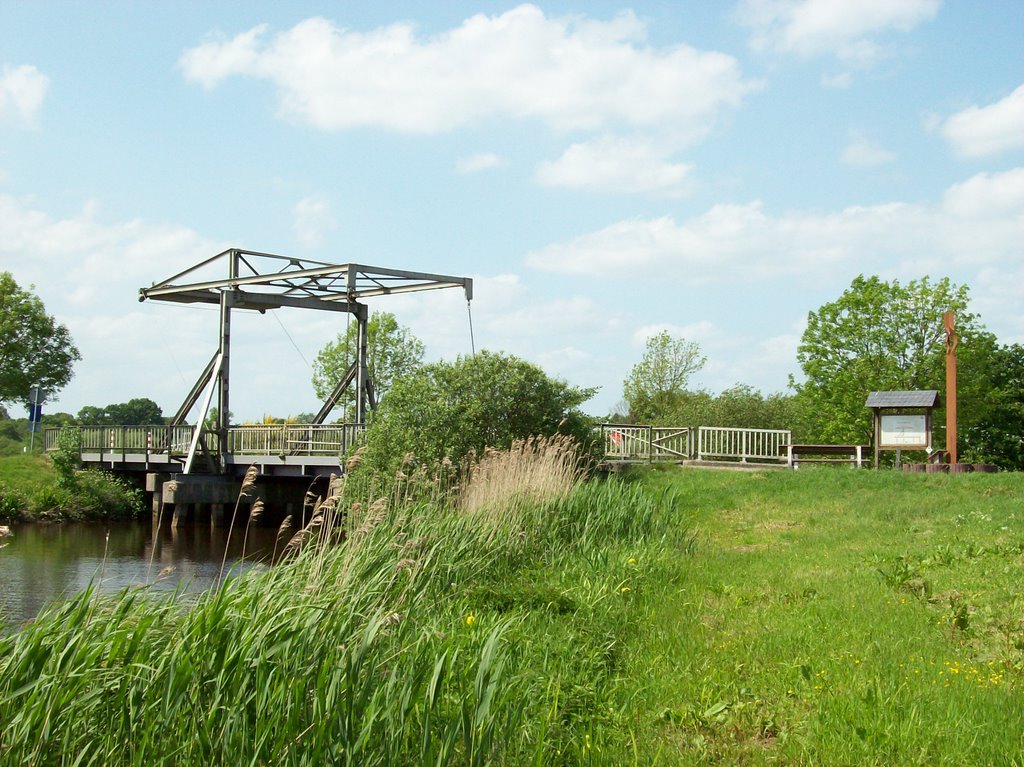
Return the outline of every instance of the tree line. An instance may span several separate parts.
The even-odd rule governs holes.
[[[945,447],[945,336],[942,315],[953,310],[958,337],[958,448],[963,461],[993,463],[1008,469],[1024,469],[1024,348],[1019,344],[1000,344],[969,308],[969,289],[944,278],[934,282],[927,277],[904,284],[861,275],[835,300],[810,313],[796,353],[802,377],[790,376],[789,392],[765,395],[741,383],[716,395],[689,386],[690,378],[706,363],[697,344],[664,332],[649,338],[644,356],[624,382],[624,401],[616,418],[660,425],[695,425],[791,429],[797,443],[870,444],[873,436],[871,416],[864,404],[869,391],[939,390],[942,404],[933,415],[936,449]]]
[[[689,385],[707,361],[698,344],[665,332],[649,337],[643,358],[632,369],[623,384],[624,400],[610,420],[679,426],[694,425],[791,429],[798,442],[869,443],[873,433],[864,400],[871,390],[937,389],[945,397],[943,313],[954,311],[959,335],[959,443],[962,460],[1000,464],[1003,468],[1024,469],[1024,346],[999,343],[970,309],[968,287],[926,277],[903,284],[859,275],[839,297],[810,313],[796,353],[802,376],[790,378],[787,392],[765,394],[741,382],[717,394]],[[390,447],[369,450],[381,469],[391,467],[409,450],[424,458],[459,458],[470,450],[507,446],[517,437],[558,432],[586,437],[589,422],[580,407],[595,391],[550,378],[536,366],[512,356],[491,352],[423,365],[424,344],[389,313],[373,313],[368,324],[368,362],[380,405],[370,420],[370,439]],[[2,405],[27,401],[29,387],[38,383],[54,392],[68,383],[79,355],[66,328],[47,315],[41,301],[5,272],[0,276],[0,424],[10,420]],[[162,411],[151,399],[137,398],[124,403],[83,407],[76,416],[60,414],[43,418],[64,425],[122,425],[163,423]],[[319,397],[327,396],[355,358],[355,324],[320,349],[313,366],[313,388]],[[341,401],[340,421],[352,417],[352,390]],[[935,414],[937,447],[944,446],[941,411]],[[11,428],[0,426],[0,452]],[[269,416],[264,422],[285,422]]]

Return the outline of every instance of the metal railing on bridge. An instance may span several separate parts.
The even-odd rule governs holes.
[[[358,424],[313,425],[309,424],[260,424],[229,427],[227,453],[234,455],[259,456],[313,456],[340,457],[359,441],[365,428]],[[80,452],[127,460],[129,456],[154,456],[181,457],[188,453],[197,427],[190,425],[166,426],[160,425],[136,426],[88,426],[45,429],[44,444],[47,451],[56,450],[67,433],[71,435]],[[219,452],[219,435],[206,432],[207,450]]]
[[[71,435],[72,442],[82,453],[135,454],[145,453],[178,455],[187,453],[196,427],[189,425],[168,426],[158,425],[137,426],[90,426],[51,428],[44,430],[44,445],[47,452],[56,451],[64,439]],[[209,435],[215,440],[217,435]]]
[[[342,456],[358,442],[366,427],[356,424],[313,425],[309,424],[270,424],[230,427],[228,437],[228,453],[236,455],[267,455]]]
[[[785,446],[791,443],[791,431],[785,430],[751,429],[727,427],[661,427],[632,425],[604,424],[599,427],[605,460],[613,461],[644,462],[675,462],[688,460],[709,461],[770,462],[787,461]]]

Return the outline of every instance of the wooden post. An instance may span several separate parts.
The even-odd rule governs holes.
[[[873,466],[875,470],[879,469],[880,455],[880,439],[881,435],[880,418],[880,408],[872,408],[873,418],[874,445]]]
[[[949,460],[951,464],[958,464],[957,437],[957,362],[956,351],[959,340],[955,330],[954,321],[954,311],[944,313],[944,324],[946,335],[946,449],[949,454]]]

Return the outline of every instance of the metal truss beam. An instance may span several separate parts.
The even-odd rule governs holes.
[[[222,450],[226,448],[229,423],[230,315],[233,308],[265,312],[269,309],[298,308],[355,314],[357,329],[356,359],[316,416],[316,423],[322,423],[339,401],[342,391],[354,382],[356,387],[356,421],[365,425],[368,409],[376,408],[376,396],[367,361],[368,308],[359,300],[379,296],[461,287],[468,302],[473,298],[473,282],[471,278],[350,263],[338,264],[234,248],[224,251],[153,285],[139,290],[139,301],[158,300],[179,303],[215,304],[220,307],[220,340],[218,351],[196,383],[174,417],[174,424],[182,423],[205,389],[209,388],[203,407],[202,422],[212,403],[213,389],[217,390],[217,423],[215,427]],[[188,471],[202,442],[197,441],[191,447],[188,459]],[[226,278],[210,278],[210,272],[223,266]],[[205,431],[201,424],[196,434]]]

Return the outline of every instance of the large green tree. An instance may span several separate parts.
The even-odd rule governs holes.
[[[691,376],[703,368],[706,361],[697,343],[673,336],[665,330],[648,338],[644,355],[639,363],[633,367],[628,378],[624,382],[624,399],[628,404],[631,417],[641,420],[651,420],[668,411],[685,391]]]
[[[152,400],[148,398],[133,398],[127,402],[110,404],[104,407],[86,406],[79,411],[77,419],[81,425],[158,425],[163,424],[164,420],[161,408]]]
[[[51,394],[63,388],[73,377],[72,365],[81,357],[66,327],[47,314],[42,301],[29,289],[21,289],[9,272],[0,272],[0,402],[28,402],[30,389],[34,385],[38,385]]]
[[[793,384],[814,423],[815,439],[833,442],[868,441],[871,437],[871,418],[863,404],[869,391],[944,389],[945,341],[943,313],[954,310],[962,349],[967,352],[980,344],[991,344],[991,336],[980,325],[976,316],[968,311],[969,288],[951,283],[947,277],[934,282],[927,277],[904,284],[860,275],[838,299],[811,312],[796,355],[806,380]]]
[[[367,434],[366,460],[369,466],[386,471],[394,470],[407,452],[411,452],[420,460],[435,461],[447,457],[458,463],[472,448],[480,452],[484,447],[507,448],[516,439],[536,435],[568,434],[585,441],[590,433],[589,420],[577,408],[594,394],[595,389],[579,388],[549,377],[538,367],[517,357],[485,351],[472,356],[460,357],[454,362],[438,362],[423,366],[411,374],[397,380],[372,417]]]
[[[677,426],[713,426],[764,429],[785,429],[794,431],[794,436],[802,434],[802,420],[799,406],[794,395],[775,393],[766,396],[752,386],[738,383],[716,395],[705,390],[687,391],[676,398],[670,409],[660,415],[652,422],[656,425]]]
[[[1024,471],[1024,346],[1017,344],[998,346],[994,344],[989,348],[981,347],[978,354],[961,355],[962,362],[959,377],[962,383],[958,407],[959,427],[959,453],[963,460],[981,463],[993,463],[1007,469]]]
[[[399,324],[393,314],[385,312],[373,312],[367,323],[367,361],[376,396],[379,401],[389,389],[397,376],[408,374],[421,365],[424,354],[424,344],[409,331]],[[312,381],[316,395],[321,399],[327,398],[355,359],[357,344],[357,324],[353,322],[336,339],[326,344],[318,353],[314,362]],[[349,417],[354,411],[355,387],[349,387],[338,403]]]

